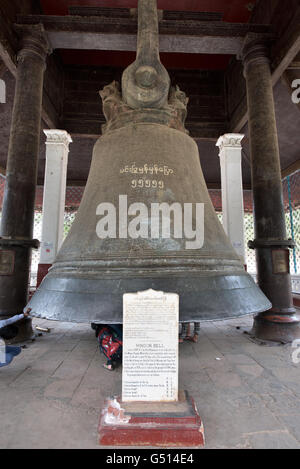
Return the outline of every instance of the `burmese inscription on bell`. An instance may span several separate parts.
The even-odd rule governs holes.
[[[178,397],[178,335],[179,295],[172,293],[167,293],[151,290],[134,294],[129,293],[123,296],[123,364],[122,401],[176,401]]]

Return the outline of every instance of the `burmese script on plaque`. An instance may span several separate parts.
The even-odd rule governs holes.
[[[123,299],[123,364],[122,401],[176,401],[178,397],[178,331],[179,309],[179,295],[172,293],[167,293],[150,290],[143,292],[124,294]]]

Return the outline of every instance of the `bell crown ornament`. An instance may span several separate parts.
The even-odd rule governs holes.
[[[160,62],[159,51],[158,20],[156,0],[138,0],[138,39],[136,60],[122,74],[122,90],[116,81],[108,85],[100,92],[106,123],[102,128],[102,135],[95,144],[89,176],[77,215],[53,265],[29,303],[35,316],[56,320],[80,322],[122,323],[122,294],[150,289],[180,294],[180,321],[195,321],[224,319],[268,310],[271,304],[247,272],[225,233],[214,210],[201,170],[198,147],[185,128],[188,98],[178,87],[171,87],[168,73]]]

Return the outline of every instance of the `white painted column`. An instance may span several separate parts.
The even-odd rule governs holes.
[[[236,251],[240,257],[243,264],[246,265],[244,231],[244,216],[243,193],[242,176],[241,163],[242,149],[241,142],[244,136],[241,134],[229,133],[220,137],[216,145],[219,147],[219,152],[221,172],[222,205],[223,219],[223,227]]]
[[[46,146],[46,162],[44,186],[43,199],[42,238],[40,260],[40,264],[52,264],[61,245],[63,240],[63,229],[65,204],[66,184],[69,144],[72,140],[69,134],[65,130],[50,129],[43,132],[47,135]]]

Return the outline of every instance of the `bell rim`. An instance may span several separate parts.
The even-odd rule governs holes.
[[[28,304],[32,309],[32,316],[53,320],[88,323],[98,321],[104,323],[123,323],[122,301],[124,293],[134,293],[150,288],[161,291],[179,294],[180,308],[180,321],[185,322],[213,321],[231,319],[246,315],[259,313],[271,309],[271,303],[257,286],[251,276],[245,271],[241,275],[237,273],[233,275],[220,275],[212,277],[186,276],[171,276],[153,278],[133,277],[108,279],[110,278],[91,281],[83,278],[69,279],[61,277],[56,279],[46,276],[38,289]]]

